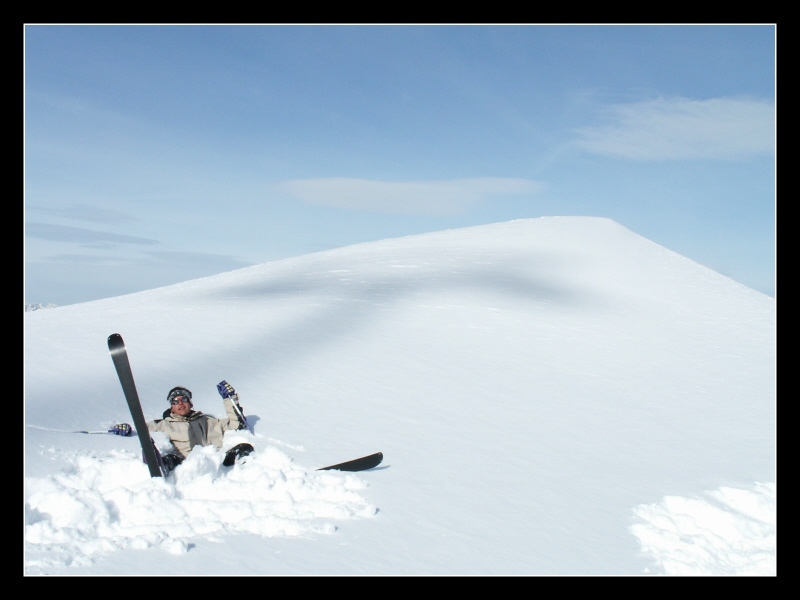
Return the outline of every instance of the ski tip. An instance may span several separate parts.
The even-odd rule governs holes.
[[[124,342],[121,335],[118,333],[113,333],[108,336],[108,341],[107,339],[109,349],[116,349],[124,347]]]
[[[363,471],[371,469],[379,465],[383,460],[383,452],[376,452],[376,453],[356,459],[317,469],[318,471],[325,470],[352,471]]]

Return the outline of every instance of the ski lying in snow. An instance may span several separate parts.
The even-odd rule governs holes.
[[[133,377],[127,352],[123,339],[119,333],[113,333],[108,338],[108,347],[124,393],[134,424],[151,477],[161,477],[166,476],[160,457],[154,442],[150,436],[148,428],[143,413]]]
[[[356,471],[361,471],[373,468],[379,465],[383,459],[383,455],[380,451],[373,454],[341,463],[317,469],[318,470],[334,470],[355,472]]]

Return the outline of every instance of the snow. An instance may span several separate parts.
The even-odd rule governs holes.
[[[25,313],[25,404],[24,575],[776,575],[776,300],[737,283],[602,217],[544,217],[382,240],[265,264],[125,296]],[[254,430],[227,433],[226,447],[247,439],[258,449],[243,463],[227,469],[214,448],[196,448],[170,479],[150,478],[136,437],[72,433],[131,421],[105,341],[115,331],[124,336],[146,419],[160,418],[169,388],[180,384],[194,391],[195,408],[217,416],[225,414],[215,385],[224,378],[235,387]],[[377,451],[384,452],[384,463],[370,471],[351,473],[315,469]]]

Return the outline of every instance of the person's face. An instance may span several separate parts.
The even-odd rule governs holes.
[[[191,401],[185,396],[179,396],[171,399],[171,412],[175,414],[180,416],[184,416],[188,415],[191,411]]]

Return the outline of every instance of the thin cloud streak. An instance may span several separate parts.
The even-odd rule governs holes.
[[[282,182],[278,187],[298,200],[311,204],[358,211],[392,214],[438,216],[459,214],[495,195],[530,194],[540,192],[544,186],[537,181],[515,178],[477,178],[435,181],[413,181],[403,182],[383,181],[353,178],[316,178]]]
[[[65,253],[49,255],[38,260],[38,264],[105,265],[123,265],[147,268],[162,264],[191,268],[200,267],[204,270],[215,273],[221,271],[234,270],[250,266],[252,264],[231,256],[207,253],[178,252],[164,251],[148,251],[136,256],[100,255],[92,255]]]
[[[35,222],[26,222],[25,231],[26,236],[50,241],[86,244],[113,243],[143,245],[154,245],[159,242],[151,239],[134,236],[111,233],[76,227],[47,224]]]
[[[117,210],[110,209],[95,205],[77,203],[59,208],[54,208],[32,205],[27,205],[27,210],[49,217],[61,218],[96,223],[118,225],[140,220],[139,218]]]
[[[592,153],[614,157],[646,161],[701,159],[735,160],[773,152],[775,140],[775,108],[773,103],[761,100],[720,98],[697,100],[684,98],[658,99],[640,103],[609,106],[605,112],[610,123],[604,126],[583,128],[576,131],[580,138],[574,144]]]

